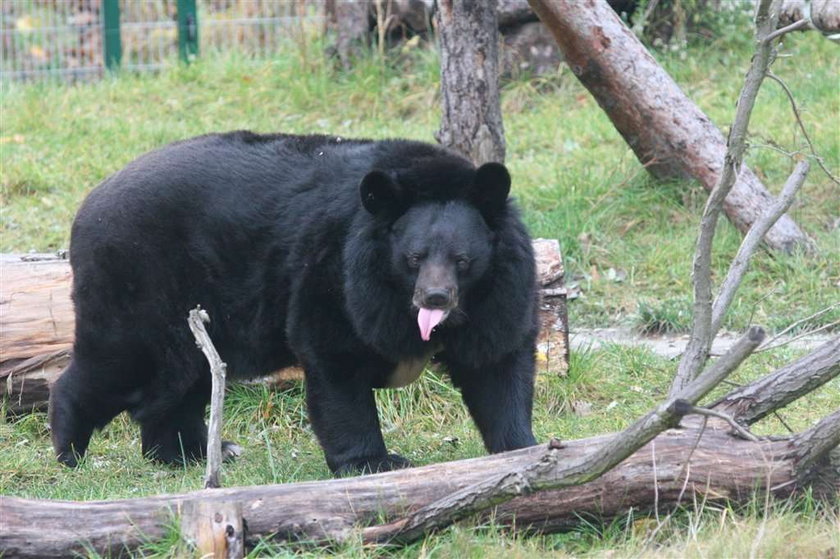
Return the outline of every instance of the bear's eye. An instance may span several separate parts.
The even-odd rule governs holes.
[[[470,262],[468,258],[464,257],[458,257],[456,261],[456,266],[458,270],[463,272],[468,270],[470,266]]]
[[[410,268],[414,269],[419,268],[421,262],[424,256],[416,252],[411,254],[407,255],[407,263]]]

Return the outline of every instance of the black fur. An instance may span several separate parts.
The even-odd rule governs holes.
[[[411,141],[369,141],[320,136],[258,135],[246,131],[204,136],[176,143],[138,158],[95,189],[80,208],[72,229],[71,251],[76,315],[76,340],[71,363],[53,388],[49,413],[57,459],[71,466],[85,453],[92,433],[125,409],[141,425],[143,453],[165,462],[202,457],[206,443],[204,416],[210,385],[207,365],[186,324],[187,312],[199,304],[210,313],[209,332],[233,378],[254,376],[297,363],[304,366],[310,419],[333,472],[378,471],[408,465],[404,458],[386,453],[371,388],[385,386],[398,361],[427,356],[434,348],[462,395],[491,453],[534,444],[531,417],[537,308],[533,257],[529,237],[507,197],[511,179],[502,165],[492,164],[479,168],[439,147]],[[416,305],[428,300],[450,312],[426,343],[419,336]]]

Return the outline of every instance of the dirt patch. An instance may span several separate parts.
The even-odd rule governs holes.
[[[570,345],[572,351],[589,348],[596,349],[606,344],[618,344],[630,346],[641,346],[646,347],[655,354],[671,359],[680,356],[686,347],[689,338],[688,334],[654,336],[644,336],[630,329],[620,328],[601,328],[587,329],[575,329],[570,332]],[[833,338],[835,335],[819,333],[791,341],[789,347],[805,349],[813,349]],[[739,334],[731,332],[721,332],[714,341],[711,352],[714,357],[720,355],[728,350],[737,339]],[[771,345],[775,345],[791,340],[794,336],[783,336],[773,341]],[[773,337],[769,335],[768,340]]]

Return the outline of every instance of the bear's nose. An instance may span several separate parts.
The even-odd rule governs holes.
[[[442,289],[431,289],[426,292],[423,302],[423,306],[427,308],[444,308],[450,305],[450,294],[448,290]]]

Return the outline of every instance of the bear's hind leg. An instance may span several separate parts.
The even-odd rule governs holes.
[[[192,388],[182,399],[171,403],[162,411],[151,414],[145,414],[137,419],[141,426],[142,452],[147,458],[169,464],[178,464],[202,459],[205,455],[207,442],[207,429],[204,419],[205,409],[210,397],[205,388]]]
[[[74,357],[67,368],[51,388],[49,404],[49,421],[53,445],[58,461],[70,467],[75,467],[85,454],[94,430],[102,428],[126,407],[124,399],[117,395],[99,391],[100,387],[95,390],[91,389],[78,360]]]

